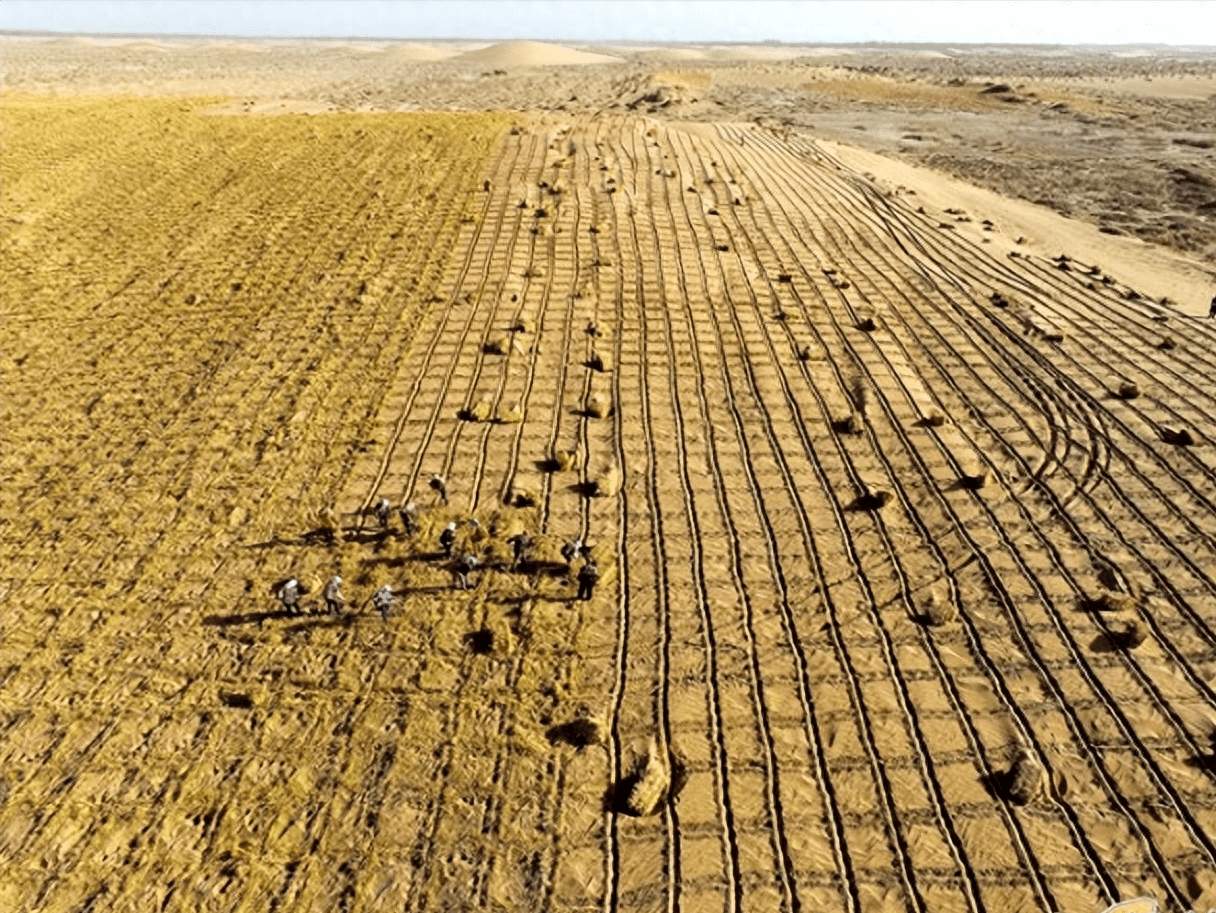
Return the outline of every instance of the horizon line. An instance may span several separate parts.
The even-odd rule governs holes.
[[[894,46],[910,47],[947,45],[957,47],[1148,47],[1178,49],[1205,48],[1216,49],[1216,44],[1152,42],[1107,42],[1103,41],[1043,42],[943,41],[907,41],[872,39],[846,42],[834,41],[764,39],[747,41],[724,39],[712,39],[687,41],[632,39],[578,39],[466,37],[423,36],[299,35],[247,35],[214,33],[115,32],[0,29],[0,37],[55,37],[159,39],[219,39],[251,42],[262,41],[357,41],[386,43],[399,41],[460,43],[479,42],[504,43],[530,41],[548,44],[611,45],[663,45],[678,46],[727,45],[793,47],[808,46],[825,47]]]

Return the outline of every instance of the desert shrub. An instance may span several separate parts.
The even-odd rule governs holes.
[[[989,475],[989,471],[987,467],[981,467],[973,473],[964,473],[961,477],[960,484],[964,489],[975,491],[984,488],[988,481]]]
[[[1129,400],[1139,397],[1141,392],[1137,384],[1129,381],[1120,383],[1116,394],[1120,399]]]
[[[855,500],[853,507],[858,510],[871,511],[876,511],[881,509],[889,503],[893,496],[891,492],[875,488],[869,488]]]
[[[537,497],[534,489],[527,486],[517,486],[513,485],[508,494],[508,503],[514,507],[523,508],[537,505]]]
[[[610,407],[605,397],[599,394],[593,394],[587,401],[584,412],[587,416],[592,418],[601,419],[610,414]]]
[[[655,814],[667,797],[670,784],[670,777],[668,761],[663,755],[654,739],[652,739],[647,753],[636,775],[636,779],[626,801],[627,807],[632,814],[645,817]]]
[[[497,417],[498,422],[504,424],[514,424],[522,421],[522,411],[520,404],[516,403],[510,407],[500,411]]]
[[[832,420],[832,426],[835,432],[839,434],[848,434],[852,435],[861,434],[863,429],[863,423],[859,416],[853,412],[849,412],[842,417]]]
[[[581,463],[579,459],[578,451],[573,449],[555,449],[549,462],[555,471],[561,472],[576,471],[581,467]]]
[[[1146,625],[1138,616],[1115,619],[1109,626],[1110,630],[1109,637],[1112,645],[1120,649],[1134,649],[1144,643],[1148,636],[1148,630]]]
[[[607,464],[599,469],[588,482],[588,494],[593,497],[612,497],[619,493],[620,487],[620,472],[616,464]]]
[[[552,745],[565,744],[580,748],[600,744],[603,740],[602,727],[595,720],[580,718],[568,722],[551,726],[546,732],[546,737]]]
[[[482,399],[471,407],[461,410],[459,417],[466,421],[477,422],[485,422],[489,420],[493,413],[493,408],[491,403],[487,399]]]
[[[1008,795],[1011,800],[1020,805],[1027,805],[1041,794],[1044,784],[1044,769],[1029,749],[1022,749],[1009,774]]]
[[[922,616],[925,621],[932,626],[939,627],[954,622],[958,616],[957,607],[950,599],[943,597],[940,592],[934,591],[929,596],[924,605]]]
[[[1184,429],[1173,429],[1166,427],[1162,427],[1160,432],[1163,442],[1178,446],[1193,446],[1194,442],[1194,438],[1188,430]]]

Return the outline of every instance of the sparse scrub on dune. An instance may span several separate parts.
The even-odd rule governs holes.
[[[621,480],[620,471],[615,463],[608,463],[601,466],[588,481],[588,494],[592,497],[612,497],[619,493]]]
[[[1159,429],[1162,440],[1166,443],[1177,446],[1194,446],[1194,439],[1190,432],[1186,429],[1173,429],[1163,426]]]
[[[922,614],[923,620],[931,626],[938,627],[952,623],[957,620],[958,612],[956,604],[937,590],[933,590],[924,603]]]
[[[522,421],[522,410],[519,403],[516,403],[505,409],[500,410],[496,418],[497,422],[501,424],[516,424]]]
[[[866,511],[876,511],[882,509],[892,500],[893,496],[891,492],[872,484],[866,483],[860,495],[853,502],[852,507],[857,510]]]
[[[482,399],[470,407],[461,410],[460,416],[463,420],[477,423],[489,421],[493,413],[493,407],[490,401],[486,399]]]
[[[857,373],[848,380],[848,392],[854,408],[863,420],[867,414],[867,409],[869,402],[869,390],[861,374]]]
[[[982,466],[969,473],[965,472],[960,476],[960,485],[965,489],[973,491],[977,491],[985,487],[989,478],[989,470],[987,466]]]
[[[940,411],[934,410],[930,410],[924,416],[921,421],[924,426],[937,428],[945,425],[946,421],[945,417]]]
[[[1110,613],[1135,611],[1137,605],[1137,601],[1134,595],[1110,590],[1102,590],[1096,596],[1083,600],[1087,608],[1096,611]]]
[[[580,717],[565,723],[555,725],[546,730],[546,737],[552,745],[566,744],[579,749],[590,746],[601,744],[604,738],[603,727],[596,721],[590,718]]]
[[[626,800],[627,807],[632,814],[643,817],[654,815],[667,797],[671,783],[670,764],[665,751],[661,750],[656,739],[652,739],[636,775],[636,779]]]
[[[587,399],[584,411],[587,416],[592,418],[601,419],[611,414],[611,407],[606,397],[601,394],[594,394]]]
[[[849,411],[839,418],[833,419],[832,424],[833,429],[837,434],[860,435],[864,429],[864,423],[861,417],[855,412]]]
[[[1124,400],[1131,400],[1139,397],[1141,393],[1139,386],[1135,382],[1127,381],[1123,381],[1119,386],[1116,392],[1117,397]]]
[[[1115,618],[1109,625],[1109,637],[1112,645],[1119,649],[1128,650],[1135,649],[1145,642],[1149,633],[1147,627],[1141,618],[1134,616]]]
[[[1022,748],[1008,775],[1008,799],[1020,805],[1027,805],[1039,797],[1044,789],[1045,771],[1030,749]]]
[[[495,337],[484,344],[484,351],[486,354],[505,355],[509,352],[510,346],[510,340],[508,336],[504,335]]]
[[[858,321],[857,326],[858,329],[864,332],[873,332],[877,330],[877,324],[875,318],[872,316],[865,316]]]
[[[558,449],[553,452],[551,460],[553,466],[560,472],[576,471],[581,468],[581,464],[577,450],[569,449]]]
[[[524,508],[535,506],[538,502],[535,487],[517,481],[513,481],[507,493],[506,503],[513,507]]]

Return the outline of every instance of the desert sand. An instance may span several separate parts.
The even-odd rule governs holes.
[[[0,155],[0,599],[0,906],[3,910],[992,911],[1210,910],[1216,907],[1216,321],[1205,316],[1216,289],[1216,54],[1212,49],[898,46],[560,46],[540,42],[266,41],[4,36]],[[458,589],[438,536],[447,525],[477,562],[469,589]],[[561,552],[579,539],[601,572],[589,600],[574,598],[584,560]],[[321,593],[336,574],[348,604],[329,615]],[[305,592],[294,613],[274,593],[293,576]],[[384,618],[368,601],[382,585],[396,596]],[[518,563],[510,541],[525,529],[534,542]]]

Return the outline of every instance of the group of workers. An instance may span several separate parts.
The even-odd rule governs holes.
[[[471,576],[480,563],[476,554],[468,550],[456,551],[458,523],[449,521],[438,537],[439,546],[452,571],[455,589],[466,590],[474,587]],[[600,574],[595,558],[580,539],[564,543],[561,555],[571,573],[578,558],[584,559],[575,576],[578,585],[577,600],[586,601],[591,599]],[[300,601],[302,593],[299,581],[293,577],[278,586],[275,595],[288,614],[301,614]],[[511,571],[517,571],[527,560],[534,541],[525,530],[506,539],[512,550]],[[347,604],[341,590],[343,579],[335,574],[326,585],[323,594],[327,612],[332,615],[340,615]],[[386,622],[397,594],[386,584],[375,591],[369,601]],[[413,537],[419,530],[417,506],[412,502],[398,509],[405,534]],[[387,498],[381,498],[369,510],[384,531],[389,531],[392,509]],[[470,529],[469,540],[476,541],[482,538],[479,523],[475,518],[465,521]],[[439,484],[431,483],[446,503],[446,491],[439,476]]]

